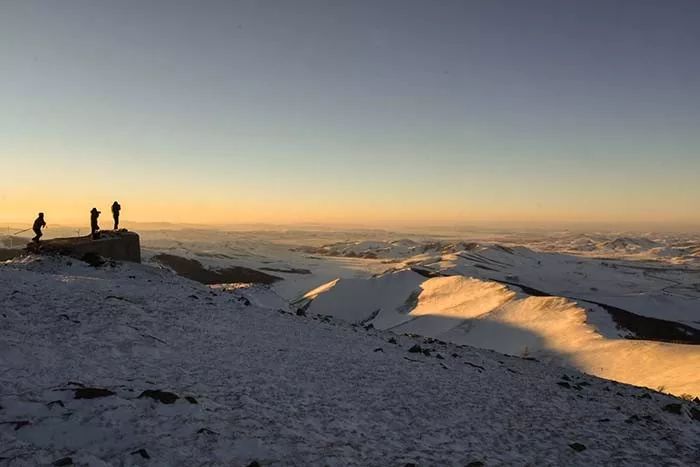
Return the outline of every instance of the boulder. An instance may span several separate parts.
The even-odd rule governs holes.
[[[114,392],[107,389],[99,388],[86,387],[82,387],[74,390],[74,399],[92,399],[106,397],[111,396],[115,394]]]
[[[179,396],[171,392],[159,390],[144,390],[137,398],[150,398],[164,404],[172,404],[179,399]]]

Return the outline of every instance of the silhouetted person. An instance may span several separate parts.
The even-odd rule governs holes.
[[[41,230],[44,227],[46,227],[46,223],[44,219],[44,213],[40,212],[37,217],[33,224],[32,230],[34,231],[35,235],[31,240],[38,243],[43,234]]]
[[[112,204],[111,208],[114,220],[114,230],[118,230],[119,226],[119,217],[121,208],[120,204],[116,201]]]
[[[99,235],[98,232],[99,231],[98,218],[101,212],[96,209],[97,208],[92,208],[91,213],[91,235],[93,239],[97,239]]]

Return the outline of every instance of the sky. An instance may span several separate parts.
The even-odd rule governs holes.
[[[87,222],[93,205],[108,213],[112,200],[120,200],[123,220],[207,223],[302,222],[377,224],[526,222],[535,225],[572,222],[645,223],[656,225],[700,225],[700,1],[593,0],[571,1],[366,0],[136,1],[67,0],[63,1],[3,0],[0,11],[0,222],[29,222],[42,210],[50,223]]]

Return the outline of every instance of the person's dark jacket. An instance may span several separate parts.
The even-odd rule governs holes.
[[[33,229],[35,232],[40,231],[41,228],[46,226],[46,223],[43,217],[42,218],[41,216],[36,218],[33,225]]]
[[[91,212],[91,226],[93,230],[97,230],[99,229],[98,222],[98,218],[100,213],[101,212],[95,209],[94,208]]]

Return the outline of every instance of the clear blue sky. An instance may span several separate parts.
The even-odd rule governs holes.
[[[561,220],[700,223],[700,1],[517,1],[384,1],[21,1],[0,2],[0,166],[4,174],[0,188],[0,219],[30,217],[41,208],[64,220],[84,217],[84,207],[120,198],[127,218],[206,222],[263,221],[421,221],[530,220],[535,223]]]

